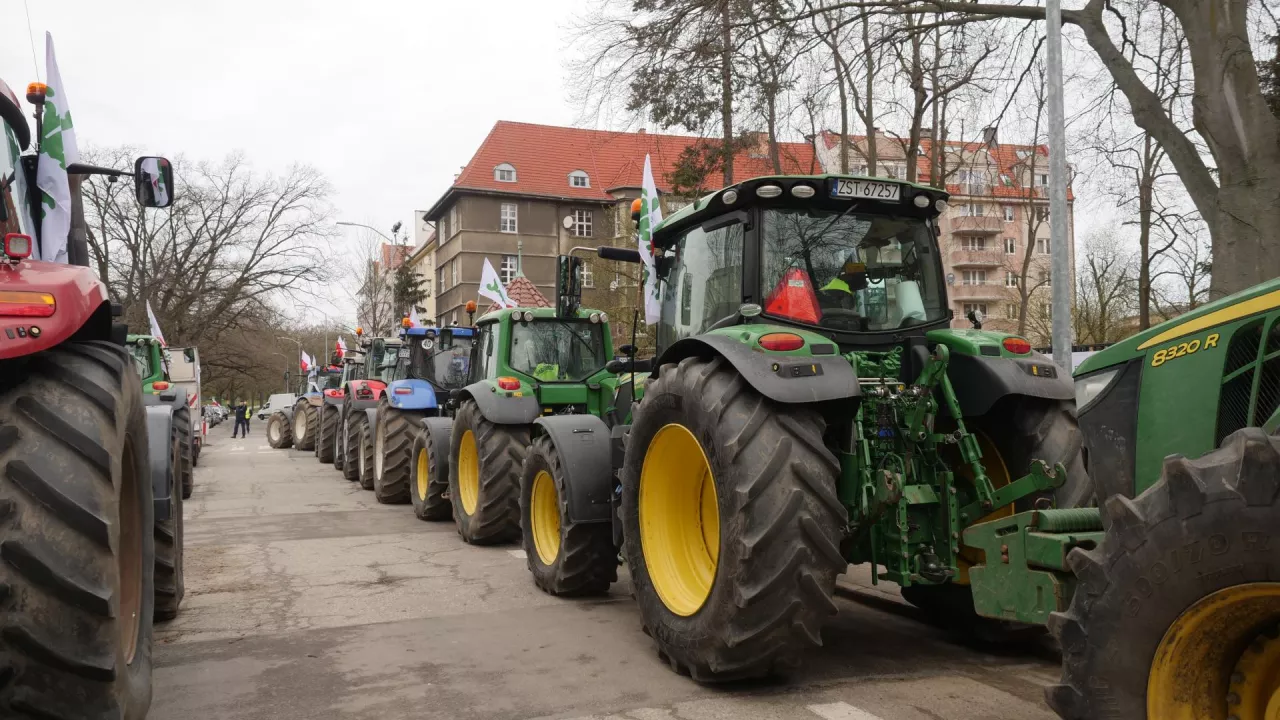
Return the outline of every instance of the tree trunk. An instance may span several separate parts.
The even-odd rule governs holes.
[[[837,47],[837,40],[832,40],[831,45],[836,65],[837,88],[840,101],[840,141],[839,148],[840,170],[842,174],[849,174],[848,154],[849,121],[848,108],[848,100],[846,88],[847,77],[843,71],[843,62]]]
[[[1148,175],[1142,178],[1139,190],[1139,242],[1140,246],[1138,292],[1139,290],[1139,330],[1144,330],[1150,327],[1150,235],[1152,219],[1153,179]],[[1150,143],[1149,136],[1145,142]]]
[[[732,82],[732,20],[730,16],[730,0],[721,0],[720,6],[721,14],[721,54],[722,130],[723,140],[722,155],[724,187],[733,185],[734,167],[733,93]]]
[[[865,94],[864,98],[865,110],[865,128],[867,148],[866,154],[868,175],[873,176],[878,175],[878,139],[876,131],[873,93],[874,93],[875,60],[870,38],[869,21],[865,12],[862,17],[862,32],[864,59],[866,69]]]

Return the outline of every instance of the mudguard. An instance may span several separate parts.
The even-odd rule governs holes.
[[[1016,395],[1056,400],[1075,399],[1074,386],[1070,375],[1055,366],[1051,359],[1036,355],[1025,358],[981,357],[952,353],[947,373],[965,417],[986,414],[1001,398]]]
[[[473,399],[477,404],[483,417],[488,421],[500,424],[529,424],[541,415],[541,408],[535,396],[529,395],[516,397],[498,393],[493,391],[494,386],[488,381],[480,381],[462,388],[459,399]]]
[[[312,392],[304,395],[303,396],[312,407],[318,407],[322,404],[324,396],[318,392]]]
[[[388,384],[385,393],[390,406],[401,410],[432,410],[438,407],[437,397],[434,389],[429,382],[417,379],[406,379],[394,381]],[[406,388],[409,392],[405,393]]]
[[[534,421],[534,433],[548,436],[561,457],[567,494],[565,523],[611,522],[611,498],[613,486],[613,466],[611,460],[611,443],[610,430],[600,418],[587,414],[574,414],[542,417]]]
[[[377,415],[377,408],[375,405],[374,407],[364,408],[363,411],[365,413],[368,420],[369,426],[371,433],[377,427],[376,423]]]
[[[323,392],[322,404],[326,406],[339,406],[345,401],[345,396],[342,390],[338,389],[328,389]]]
[[[175,486],[175,474],[172,465],[171,439],[172,435],[172,409],[157,399],[156,403],[149,403],[144,400],[148,441],[148,465],[150,469],[155,517],[157,522],[170,519],[170,508],[171,496]]]
[[[752,388],[766,397],[779,403],[800,404],[857,398],[861,396],[856,376],[849,362],[839,355],[803,356],[768,353],[756,350],[732,338],[721,335],[708,334],[680,340],[668,347],[655,362],[650,378],[656,378],[661,365],[675,363],[689,356],[711,357],[718,356],[725,358]]]
[[[430,437],[432,444],[430,451],[433,456],[447,477],[448,472],[452,418],[446,417],[426,417],[421,420],[422,427],[430,431]],[[411,462],[416,462],[416,458],[411,458]]]
[[[286,422],[291,423],[293,419],[294,411],[294,407],[293,405],[283,408],[282,408],[273,414],[279,414],[284,416]]]

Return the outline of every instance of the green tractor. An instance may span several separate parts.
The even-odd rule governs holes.
[[[1049,693],[1049,703],[1065,718],[1128,717],[1266,719],[1280,717],[1280,516],[1280,441],[1273,435],[1280,427],[1280,280],[1274,280],[1212,303],[1138,334],[1086,359],[1076,372],[1076,397],[1091,476],[1111,524],[1105,540],[1069,560],[1083,588],[1051,622],[1063,642],[1064,682]]]
[[[1124,642],[1096,642],[1112,633],[1136,632],[1135,609],[1193,563],[1189,545],[1158,546],[1170,559],[1157,573],[1127,574],[1103,561],[1107,548],[1142,546],[1145,525],[1130,492],[1105,502],[1108,523],[1094,504],[1071,378],[1019,337],[977,329],[953,329],[935,224],[949,197],[942,190],[903,182],[823,175],[761,177],[722,189],[674,213],[653,232],[654,262],[662,293],[653,371],[630,425],[612,425],[588,415],[540,417],[532,424],[533,443],[549,448],[546,467],[525,473],[533,550],[561,564],[563,587],[601,590],[620,550],[628,565],[643,624],[665,663],[701,682],[720,682],[788,672],[820,641],[821,625],[837,608],[832,599],[836,576],[859,563],[939,621],[990,638],[1049,626],[1065,644],[1068,683],[1052,691],[1050,701],[1066,718],[1140,717],[1110,712],[1106,703],[1146,693],[1146,672],[1079,675],[1081,656],[1137,665]],[[1243,562],[1269,539],[1270,530],[1252,529],[1248,537],[1203,535],[1196,562],[1218,551]],[[1082,610],[1106,592],[1124,599],[1125,620],[1094,618]],[[1255,491],[1274,530],[1274,472],[1270,485]],[[1265,440],[1250,457],[1275,456]],[[594,547],[570,538],[590,532]]]

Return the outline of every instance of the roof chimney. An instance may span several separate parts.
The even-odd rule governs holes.
[[[636,131],[636,134],[642,135],[646,134],[646,129],[642,128]]]
[[[933,128],[921,128],[920,135],[922,139],[933,139]]]
[[[983,128],[983,141],[989,148],[994,149],[998,146],[998,128],[994,126]]]

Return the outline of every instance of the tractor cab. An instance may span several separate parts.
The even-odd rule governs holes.
[[[144,393],[155,394],[169,388],[171,358],[169,352],[156,337],[150,335],[130,334],[127,338],[127,348],[135,370],[142,381]]]
[[[439,390],[447,391],[464,387],[469,376],[470,361],[476,333],[473,327],[447,327],[443,328],[407,327],[402,335],[403,347],[408,349],[408,356],[398,352],[398,361],[394,376],[396,380],[415,379],[427,381]]]
[[[390,381],[398,361],[402,343],[399,337],[380,337],[371,339],[366,359],[365,366],[367,378],[385,383]]]

